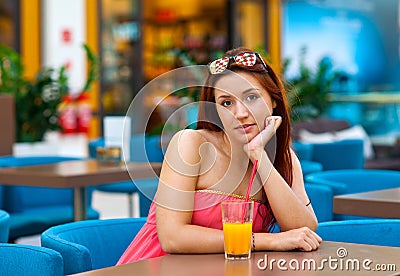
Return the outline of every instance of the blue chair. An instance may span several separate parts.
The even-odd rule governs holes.
[[[8,241],[9,232],[10,224],[10,217],[8,213],[3,210],[0,210],[0,243],[4,243]]]
[[[152,179],[145,179],[135,180],[135,184],[136,184],[140,192],[139,193],[139,200],[140,216],[143,217],[147,217],[148,215],[149,210],[152,203],[158,187],[158,179],[154,178],[150,178]]]
[[[377,190],[400,187],[400,171],[382,170],[367,170],[347,170],[325,171],[309,174],[305,178],[308,183],[321,186],[327,186],[331,188],[334,195],[347,194],[372,191]],[[343,215],[335,215],[333,219],[337,220],[366,218],[361,216]]]
[[[400,230],[400,219],[366,219],[362,220],[351,220],[322,222],[319,225],[316,232],[321,236],[323,240],[342,242],[357,243],[375,245],[400,247],[400,240],[399,236]]]
[[[0,243],[0,275],[5,276],[23,275],[40,276],[60,276],[64,275],[62,256],[57,251],[42,247],[29,245],[15,244]]]
[[[329,221],[333,221],[333,192],[331,188],[326,186],[315,185],[307,183],[305,183],[305,189],[308,196],[312,203],[313,209],[319,222]]]
[[[73,193],[72,189],[46,188],[24,186],[22,182],[20,186],[3,186],[3,204],[2,208],[10,214],[10,229],[9,240],[13,241],[18,238],[24,236],[39,234],[48,228],[52,226],[73,221]],[[77,160],[77,158],[64,157],[58,156],[43,156],[25,157],[5,156],[0,158],[0,167],[12,167],[47,164],[71,160]],[[88,188],[88,219],[98,219],[99,213],[90,207],[91,201],[92,190]]]
[[[323,165],[323,171],[330,170],[353,169],[363,169],[365,161],[364,156],[364,144],[363,140],[359,139],[355,139],[353,140],[345,140],[333,142],[323,143],[319,143],[313,144],[312,156],[311,161],[317,162]]]
[[[292,143],[293,149],[297,155],[300,161],[304,161],[303,160],[307,161],[311,161],[312,157],[313,149],[313,144],[299,142],[297,141],[296,141]]]
[[[3,206],[3,200],[4,202],[3,197],[3,192],[4,188],[1,184],[0,186],[0,208],[4,207]]]
[[[318,172],[323,170],[322,164],[319,164],[321,163],[305,160],[300,160],[301,170],[302,168],[303,177],[305,177],[310,174],[313,173]]]
[[[129,216],[133,218],[133,199],[132,195],[139,192],[139,208],[140,206],[139,215],[142,217],[147,216],[148,211],[150,206],[149,201],[150,196],[138,189],[137,186],[148,186],[153,187],[158,185],[158,178],[152,178],[150,179],[143,179],[132,181],[125,181],[96,186],[96,189],[103,192],[118,193],[123,193],[128,195],[129,201]],[[131,150],[130,154],[132,162],[162,162],[163,158],[163,154],[159,144],[160,144],[160,140],[159,136],[153,136],[135,135],[132,136],[130,148]],[[105,146],[104,138],[100,138],[89,142],[88,146],[89,148],[89,154],[91,158],[96,158],[96,148]]]
[[[384,170],[370,170],[362,169],[360,170],[338,170],[317,172],[306,176],[306,181],[312,184],[326,185],[332,188],[334,195],[346,194],[364,192],[400,187],[400,171]]]
[[[52,227],[41,234],[41,242],[42,246],[58,251],[63,257],[65,274],[72,274],[111,266],[115,265],[123,253],[146,221],[146,218],[121,218],[123,219],[92,220],[75,222]]]

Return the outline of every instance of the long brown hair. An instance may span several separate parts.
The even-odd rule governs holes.
[[[246,72],[252,75],[268,92],[271,98],[276,104],[272,115],[277,115],[282,117],[282,122],[276,133],[276,149],[274,162],[274,166],[289,186],[292,186],[293,177],[292,172],[292,162],[290,150],[291,136],[291,132],[289,112],[289,107],[284,87],[280,79],[267,61],[263,59],[267,68],[265,69],[261,62],[257,60],[257,63],[251,67],[244,66],[236,63],[232,63],[229,68],[233,72]],[[210,102],[215,103],[215,83],[224,74],[219,74],[215,75],[209,74],[201,93],[199,107],[198,120],[196,129],[205,129],[213,131],[222,131],[223,127],[214,104],[205,104],[205,102]],[[276,220],[273,216],[268,200],[264,203],[272,217],[267,218],[264,225],[270,230]],[[244,52],[253,52],[252,50],[241,47],[226,52],[223,57],[234,56]]]

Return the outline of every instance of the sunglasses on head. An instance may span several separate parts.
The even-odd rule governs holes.
[[[230,65],[232,60],[237,64],[247,67],[251,67],[255,65],[257,62],[257,57],[261,62],[261,63],[267,71],[268,72],[267,66],[264,61],[258,53],[254,52],[244,52],[234,56],[223,57],[213,61],[208,64],[208,68],[210,73],[213,74],[219,74],[223,72],[227,69],[228,69]]]

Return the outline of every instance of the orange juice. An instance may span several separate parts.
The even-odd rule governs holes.
[[[225,251],[227,255],[232,255],[233,259],[237,254],[239,258],[242,254],[244,258],[249,255],[251,247],[252,222],[239,223],[235,223],[223,222],[224,240]]]

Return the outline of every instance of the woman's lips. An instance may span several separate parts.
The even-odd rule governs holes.
[[[236,129],[240,131],[245,133],[249,133],[253,128],[256,125],[254,124],[245,124],[241,125],[235,128]]]

